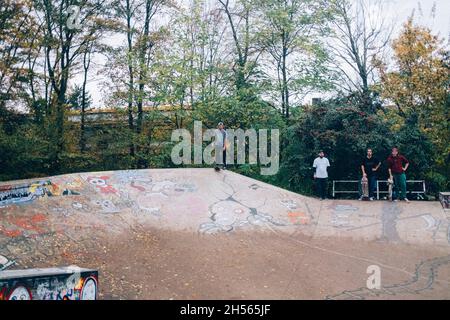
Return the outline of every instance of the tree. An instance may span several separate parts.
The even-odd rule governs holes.
[[[234,7],[231,6],[230,0],[218,0],[227,19],[234,49],[233,53],[235,57],[232,68],[234,76],[234,86],[236,91],[244,95],[248,93],[247,91],[250,87],[250,78],[256,74],[259,59],[262,53],[262,51],[255,40],[256,31],[251,29],[253,28],[251,12],[255,10],[255,1],[251,0],[237,0]]]
[[[353,1],[345,0],[337,0],[333,2],[335,10],[336,19],[334,20],[335,30],[335,36],[331,39],[330,44],[335,60],[335,66],[340,75],[340,79],[336,83],[340,88],[347,92],[359,91],[364,102],[362,106],[367,111],[374,112],[373,99],[371,87],[376,81],[376,65],[373,58],[384,55],[389,43],[393,29],[393,24],[385,18],[386,3],[382,0],[357,0]]]
[[[31,69],[27,63],[28,59],[36,55],[36,50],[35,43],[39,41],[39,26],[33,14],[34,7],[32,1],[24,0],[6,0],[2,2],[0,10],[0,109],[6,108],[8,101],[14,101],[16,105],[20,101],[27,100],[26,92],[29,74]]]
[[[152,30],[155,15],[166,5],[171,5],[171,2],[166,0],[113,0],[113,6],[115,9],[115,17],[119,19],[116,30],[126,36],[126,43],[123,47],[111,49],[113,64],[124,67],[120,60],[125,58],[127,71],[126,75],[121,71],[121,75],[126,76],[127,80],[126,86],[128,121],[128,126],[130,131],[140,135],[142,131],[143,123],[143,108],[146,95],[145,88],[148,83],[148,71],[152,56],[152,51],[155,46],[155,39],[154,34],[159,32],[159,30]],[[134,143],[130,143],[130,154],[133,158],[137,151]],[[134,107],[137,107],[137,117],[135,125]],[[119,82],[123,83],[123,79]]]
[[[394,66],[390,71],[386,64],[379,60],[378,64],[381,77],[380,89],[383,97],[387,103],[393,104],[394,114],[399,120],[399,127],[405,126],[416,127],[430,139],[435,147],[435,155],[428,156],[434,158],[442,169],[442,174],[449,176],[449,165],[448,159],[450,152],[450,127],[448,121],[450,117],[449,98],[449,53],[443,45],[443,40],[432,34],[428,28],[415,25],[412,17],[405,24],[399,37],[393,42],[394,58]]]
[[[328,60],[327,54],[321,39],[328,33],[326,25],[330,19],[331,14],[330,7],[326,1],[296,0],[265,0],[260,2],[261,12],[261,19],[263,26],[263,30],[259,35],[262,46],[270,56],[270,61],[276,71],[277,78],[275,86],[281,101],[282,114],[288,119],[290,115],[290,100],[292,96],[301,98],[312,88],[317,91],[328,88],[326,61]],[[273,69],[269,69],[268,74],[272,73]]]
[[[83,86],[77,85],[76,84],[69,96],[68,99],[67,103],[71,110],[80,111],[84,108],[88,110],[92,103],[92,98],[87,92],[83,98],[84,93],[83,92]]]
[[[137,107],[138,111],[137,126],[137,132],[139,135],[142,131],[143,113],[143,103],[145,95],[144,91],[147,81],[147,76],[150,60],[151,62],[151,53],[152,49],[155,44],[155,39],[150,36],[150,26],[155,16],[160,10],[163,5],[168,4],[168,1],[162,0],[146,0],[145,5],[143,25],[143,29],[138,36],[137,44],[139,60],[138,71],[138,84]]]
[[[190,107],[194,109],[198,102],[204,102],[208,100],[214,100],[218,94],[223,93],[229,88],[227,81],[227,77],[229,62],[227,58],[230,54],[223,42],[227,28],[226,20],[214,6],[210,7],[204,0],[192,0],[189,4],[180,6],[175,12],[171,29],[170,27],[171,40],[166,42],[165,55],[169,60],[178,61],[184,71],[180,74],[181,70],[177,70],[177,74],[182,78],[186,78],[186,83],[188,92],[186,93]]]
[[[66,0],[35,0],[38,17],[44,22],[44,42],[46,65],[46,69],[51,86],[50,105],[51,106],[50,115],[52,119],[50,123],[51,135],[54,140],[51,150],[49,150],[51,164],[55,171],[59,171],[59,160],[61,155],[64,150],[64,126],[66,106],[67,99],[66,95],[72,70],[78,58],[83,54],[85,47],[91,40],[93,36],[98,30],[99,17],[105,12],[105,0],[86,0],[78,2],[78,7],[73,7],[72,1]],[[79,12],[79,15],[72,16],[71,8],[75,8],[75,12]],[[82,29],[78,29],[77,23]]]

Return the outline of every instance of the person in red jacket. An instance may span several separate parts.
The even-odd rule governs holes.
[[[392,150],[392,154],[388,157],[387,161],[390,179],[394,181],[394,189],[396,196],[396,202],[398,198],[403,201],[409,202],[406,196],[407,189],[406,182],[406,172],[409,166],[409,162],[404,156],[399,153],[399,149],[395,146]]]

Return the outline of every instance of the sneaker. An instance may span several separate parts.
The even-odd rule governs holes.
[[[372,197],[368,200],[373,201],[374,201],[374,198]]]
[[[398,202],[400,200],[396,199],[394,200],[392,201],[394,202]]]
[[[410,201],[406,198],[403,200],[407,203],[410,203]]]
[[[363,201],[364,197],[361,197],[360,196],[359,201]]]

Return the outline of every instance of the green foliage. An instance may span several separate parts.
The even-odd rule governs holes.
[[[10,180],[34,177],[39,176],[44,176],[48,174],[48,158],[47,153],[48,143],[37,126],[30,124],[23,124],[17,125],[13,131],[5,132],[5,125],[0,124],[0,180]]]
[[[201,103],[196,106],[193,115],[193,119],[201,121],[209,128],[215,128],[218,122],[224,122],[226,127],[234,129],[240,128],[245,130],[250,128],[257,129],[278,129],[282,130],[285,124],[279,111],[272,106],[255,96],[247,90],[241,90],[238,94],[225,97],[221,97],[206,103]]]
[[[67,102],[70,107],[71,110],[82,111],[83,101],[82,95],[83,97],[83,91],[82,86],[76,85],[75,86],[71,94],[70,94]],[[85,108],[85,110],[88,110],[92,104],[92,98],[91,96],[88,92],[86,95]]]
[[[313,175],[312,164],[319,150],[323,149],[331,161],[330,179],[335,180],[359,179],[361,174],[360,169],[360,163],[366,153],[367,148],[373,148],[375,156],[383,162],[381,169],[381,178],[387,178],[387,167],[385,161],[389,155],[393,146],[398,146],[402,152],[411,162],[408,174],[408,179],[426,179],[430,190],[434,192],[445,189],[448,185],[444,174],[436,172],[433,163],[433,146],[429,139],[416,126],[407,122],[400,126],[398,130],[392,130],[390,121],[386,121],[383,114],[371,114],[360,111],[360,102],[353,97],[327,101],[318,106],[306,107],[301,111],[295,120],[295,124],[289,127],[284,135],[280,170],[276,180],[276,184],[303,193],[311,193],[313,186]]]
[[[353,104],[351,100],[343,98],[329,101],[317,106],[309,106],[304,108],[297,119],[295,124],[288,128],[284,139],[280,172],[279,176],[281,184],[294,190],[307,193],[312,191],[312,179],[313,175],[312,164],[317,155],[319,150],[324,150],[332,165],[330,172],[330,179],[358,179],[360,174],[360,163],[366,152],[366,148],[373,148],[377,157],[383,159],[388,156],[388,151],[392,143],[388,128],[377,115],[361,112],[358,105]]]

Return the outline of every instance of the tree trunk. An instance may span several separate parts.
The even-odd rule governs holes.
[[[130,1],[131,0],[127,0],[126,4],[127,8],[127,30],[128,52],[128,69],[129,73],[128,94],[128,125],[131,134],[134,130],[133,103],[134,95],[133,91],[134,91],[133,59],[132,30],[131,22],[132,16]],[[134,137],[131,137],[132,140],[129,147],[130,156],[135,157],[135,150],[133,141]]]
[[[86,149],[85,125],[86,101],[86,88],[88,72],[90,65],[90,51],[85,51],[83,59],[84,75],[82,89],[82,93],[81,114],[81,120],[80,145],[80,149],[81,153],[84,153]]]

